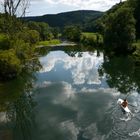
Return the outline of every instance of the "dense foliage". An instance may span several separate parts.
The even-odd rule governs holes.
[[[63,36],[66,40],[67,39],[71,41],[74,41],[79,42],[80,41],[80,37],[82,32],[80,28],[78,26],[74,26],[70,25],[72,26],[66,26],[64,29]]]
[[[21,68],[20,63],[21,65],[20,59],[18,59],[18,56],[17,58],[15,50],[11,49],[12,50],[8,50],[0,51],[0,77],[4,79],[8,78],[12,78],[16,76],[21,72]]]
[[[139,32],[140,34],[139,27],[139,17],[140,17],[138,13],[139,13],[140,4],[139,0],[128,0],[124,2],[121,2],[112,7],[109,11],[107,11],[105,15],[98,20],[97,20],[96,24],[98,28],[98,31],[103,34],[104,38],[104,42],[106,45],[105,49],[110,50],[108,51],[113,51],[120,54],[132,53],[135,49],[133,45],[134,40],[135,42],[136,37],[139,38]]]
[[[129,8],[121,7],[113,13],[109,14],[106,20],[106,25],[104,35],[104,40],[107,46],[107,47],[111,47],[108,49],[112,49],[114,51],[124,53],[132,50],[132,44],[135,39],[135,20],[133,16],[132,10]]]
[[[49,40],[53,38],[54,38],[53,34],[50,27],[49,27],[47,23],[38,23],[32,22],[26,23],[22,21],[14,16],[10,16],[9,14],[0,14],[0,79],[2,80],[4,79],[5,80],[10,78],[17,77],[22,71],[24,69],[28,70],[31,69],[31,66],[34,70],[33,61],[34,63],[37,57],[35,55],[35,46],[39,41],[44,40]],[[55,34],[57,37],[56,33]]]
[[[140,38],[140,13],[139,15],[140,11],[140,0],[128,0],[128,2],[129,6],[133,8],[134,10],[134,16],[136,20],[136,33],[137,39]]]
[[[29,28],[34,30],[35,28],[36,32],[37,30],[40,35],[40,39],[43,40],[51,39],[52,34],[50,30],[50,28],[47,23],[39,22],[40,23],[34,22],[28,22],[27,25]]]

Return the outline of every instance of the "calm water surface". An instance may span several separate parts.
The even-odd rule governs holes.
[[[95,50],[91,51],[75,49],[71,50],[67,49],[65,50],[53,50],[45,54],[40,59],[42,67],[39,72],[33,74],[27,74],[11,82],[0,84],[0,140],[74,140],[140,140],[140,97],[139,93],[140,85],[140,69],[134,65],[132,58],[128,57],[120,57],[110,58],[101,52]],[[124,98],[128,95],[128,101],[136,107],[128,106],[132,110],[133,116],[124,114],[116,103],[118,98]]]

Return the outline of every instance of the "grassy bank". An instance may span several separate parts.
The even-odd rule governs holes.
[[[57,39],[52,39],[54,40],[51,40],[47,41],[49,40],[45,41],[40,41],[38,45],[48,46],[52,45],[56,45],[61,43],[61,41]]]
[[[96,35],[99,33],[92,33],[88,32],[84,32],[81,34],[87,37],[91,37],[95,39],[96,39]]]

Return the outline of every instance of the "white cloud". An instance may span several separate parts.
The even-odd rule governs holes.
[[[30,8],[29,11],[28,15],[36,15],[34,16],[38,15],[49,14],[54,14],[62,12],[77,10],[90,10],[105,11],[107,10],[117,3],[121,2],[119,1],[121,0],[31,0]]]
[[[56,105],[59,104],[64,105],[62,106],[67,106],[67,107],[72,109],[75,110],[76,110],[76,107],[71,105],[71,100],[75,100],[76,98],[76,92],[77,92],[75,88],[70,84],[66,82],[62,81],[60,82],[59,83],[60,91],[58,92],[57,97],[52,100],[52,103]],[[58,85],[58,84],[57,82],[43,81],[39,83],[35,83],[37,84],[33,87],[38,88],[45,88],[52,87]]]
[[[62,12],[77,10],[90,10],[105,11],[112,7],[115,4],[121,1],[119,0],[31,0],[30,3],[29,8],[27,10],[27,14],[28,16],[35,15],[33,16],[48,14],[54,14]],[[0,0],[0,4],[3,3],[3,0]],[[126,0],[122,0],[124,1]]]
[[[109,94],[115,97],[120,95],[120,91],[119,93],[116,89],[110,88],[99,88],[101,89],[87,88],[83,87],[81,90],[81,92],[86,93],[92,93],[96,92],[105,93]]]
[[[77,1],[73,0],[43,0],[51,4],[57,4],[68,5],[79,8],[80,9],[86,9],[99,10],[103,10],[103,11],[108,9],[109,8],[113,5],[120,2],[120,0],[75,0]]]
[[[43,69],[39,72],[41,73],[45,72],[49,72],[55,69],[55,66],[59,63],[63,63],[63,66],[65,71],[70,70],[71,74],[72,74],[73,84],[77,85],[84,84],[90,84],[88,85],[95,84],[101,84],[101,82],[99,78],[98,69],[99,65],[103,62],[103,55],[99,56],[101,57],[97,57],[96,58],[97,54],[96,52],[92,54],[92,55],[87,52],[84,52],[82,55],[82,57],[78,57],[78,53],[76,57],[71,57],[66,54],[62,52],[53,52],[42,58],[41,57],[40,61],[43,66]],[[56,56],[59,55],[59,57]]]
[[[40,83],[35,83],[34,86],[34,88],[45,88],[52,85],[53,83],[49,81],[44,81]]]

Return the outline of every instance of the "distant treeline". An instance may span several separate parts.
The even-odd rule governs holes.
[[[87,10],[78,10],[80,11],[75,11],[62,13],[58,14],[50,14],[41,16],[31,17],[27,17],[21,18],[27,21],[28,21],[45,22],[49,24],[52,27],[56,27],[60,29],[61,30],[63,30],[65,26],[76,25],[80,27],[83,31],[91,31],[89,32],[94,31],[95,33],[96,29],[95,21],[103,15],[104,13],[99,11]]]

